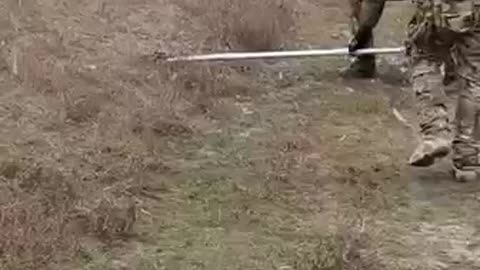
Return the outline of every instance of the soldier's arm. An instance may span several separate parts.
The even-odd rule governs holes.
[[[374,28],[377,24],[381,17],[383,12],[386,0],[363,0],[361,6],[359,14],[358,29],[355,34],[354,39],[357,44],[365,44],[371,37]]]

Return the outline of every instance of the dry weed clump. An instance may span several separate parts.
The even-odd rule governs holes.
[[[228,46],[231,50],[261,50],[280,49],[295,31],[295,1],[269,0],[236,1],[230,0],[206,0],[202,1],[182,0],[171,2],[182,10],[178,13],[182,22],[186,20],[195,24],[192,31],[201,31],[203,34],[189,33],[196,43],[189,47],[189,51],[195,51],[209,49],[223,49]],[[175,116],[181,115],[185,116],[200,115],[213,119],[223,119],[234,113],[227,110],[233,106],[224,106],[225,102],[231,102],[230,98],[237,97],[251,96],[258,88],[258,72],[252,71],[253,66],[243,63],[236,67],[232,66],[200,63],[168,63],[157,61],[161,63],[159,73],[149,77],[148,81],[141,81],[139,89],[157,89],[157,93],[153,97],[156,102],[155,106],[164,108],[165,113]],[[156,60],[162,59],[162,55],[157,55]],[[181,103],[184,106],[175,106]]]
[[[30,165],[13,161],[3,164],[1,177],[4,183],[1,191],[3,199],[0,208],[0,265],[0,269],[39,269],[57,261],[63,256],[69,257],[76,248],[76,239],[68,227],[69,221],[69,212],[74,206],[77,196],[74,186],[68,182],[64,176],[58,171],[37,165]]]
[[[140,201],[123,187],[117,188],[112,192],[105,192],[92,207],[82,207],[82,201],[91,200],[96,194],[81,198],[81,187],[78,178],[74,181],[59,171],[37,164],[28,165],[21,162],[8,161],[2,164],[0,172],[4,185],[0,186],[0,193],[2,197],[0,205],[0,258],[0,269],[48,269],[49,265],[73,257],[79,246],[79,238],[88,235],[92,235],[103,241],[111,242],[116,239],[133,235]]]
[[[222,106],[222,102],[226,99],[239,96],[249,96],[254,93],[257,89],[255,81],[240,74],[228,66],[204,63],[165,63],[157,58],[159,70],[146,81],[142,83],[143,88],[150,89],[155,89],[154,93],[150,93],[156,102],[155,105],[156,109],[164,108],[163,112],[164,116],[169,114],[173,116],[172,120],[193,115],[204,115],[215,118],[218,112],[218,108]]]
[[[137,211],[135,205],[135,201],[129,200],[125,205],[119,206],[103,199],[99,206],[98,211],[103,212],[103,217],[98,219],[96,224],[97,226],[96,231],[102,235],[108,234],[121,233],[133,233],[133,226],[136,220]]]
[[[363,269],[376,270],[387,269],[380,256],[379,247],[376,242],[381,238],[381,230],[377,227],[367,225],[365,220],[361,218],[360,222],[348,222],[344,221],[339,227],[339,231],[342,247],[342,270],[361,270]]]
[[[342,248],[341,239],[335,235],[327,235],[318,237],[316,244],[305,245],[299,246],[293,263],[293,269],[304,270],[321,270],[325,269],[334,270],[344,270],[342,266]]]
[[[118,99],[127,110],[120,108],[118,113],[125,116],[117,116],[124,119],[123,124],[135,137],[142,137],[148,148],[152,148],[155,143],[160,141],[159,138],[168,137],[177,137],[188,138],[193,134],[193,130],[189,125],[185,112],[194,105],[195,95],[187,95],[181,86],[177,86],[175,82],[176,78],[169,78],[169,76],[176,76],[165,71],[163,66],[159,66],[158,70],[147,70],[142,66],[141,74],[134,72],[125,72],[121,74],[123,87],[133,89],[132,91],[125,92],[121,99]]]
[[[334,270],[377,270],[386,269],[379,255],[379,251],[373,246],[374,241],[371,230],[366,230],[363,224],[341,224],[335,234],[331,234],[319,237],[315,244],[311,244],[299,246],[293,264],[293,269],[304,270],[321,270],[325,269]]]
[[[65,108],[65,113],[66,119],[79,123],[82,122],[86,122],[95,118],[101,111],[101,106],[106,102],[108,98],[105,94],[91,92],[87,92],[81,93],[79,90],[76,95],[74,91],[67,91],[63,96],[63,100]]]
[[[63,45],[62,39],[58,33],[53,32],[41,37],[34,37],[23,40],[22,39],[12,44],[11,61],[11,71],[26,87],[43,94],[49,94],[60,95],[68,86],[69,79],[66,75],[63,68],[60,64],[59,57],[63,57],[66,49]]]
[[[142,207],[142,202],[133,193],[128,190],[133,187],[121,185],[117,183],[112,186],[105,188],[99,198],[95,202],[91,203],[86,202],[77,205],[71,213],[70,217],[75,228],[86,235],[91,235],[96,237],[100,240],[107,243],[112,243],[115,239],[128,237],[134,235],[134,226],[137,221],[137,217],[140,210],[145,211]]]
[[[12,203],[2,206],[1,211],[0,223],[2,227],[0,245],[1,254],[0,261],[4,269],[38,269],[47,265],[63,254],[69,256],[68,251],[74,249],[77,241],[65,230],[67,221],[63,211],[46,216],[45,211],[45,206],[40,202],[32,199],[25,201]]]
[[[295,24],[294,10],[291,5],[285,2],[287,1],[257,0],[255,1],[229,1],[226,6],[229,11],[224,19],[225,23],[222,31],[223,39],[234,48],[238,46],[240,49],[261,51],[262,50],[269,50],[282,48],[287,40],[291,40],[292,31]],[[225,14],[225,10],[221,11]]]
[[[41,35],[20,37],[4,46],[12,48],[5,58],[8,59],[7,68],[14,77],[26,88],[36,93],[50,98],[54,98],[62,101],[64,106],[63,110],[65,115],[65,120],[69,120],[75,122],[85,122],[96,117],[100,111],[101,107],[109,97],[97,86],[103,84],[99,78],[102,74],[98,70],[94,72],[87,68],[80,65],[78,59],[75,59],[67,54],[67,48],[65,45],[64,34],[56,31],[50,31]]]
[[[17,74],[24,86],[38,93],[60,99],[64,102],[65,119],[75,122],[85,122],[94,118],[100,113],[100,108],[108,98],[106,94],[99,92],[93,84],[98,83],[95,79],[79,69],[77,64],[65,59],[62,54],[65,50],[60,34],[54,33],[48,38],[34,38],[30,41],[30,45],[23,50],[17,49],[14,54],[14,59],[20,58],[21,60],[18,65],[14,63],[14,69],[19,69]]]
[[[130,196],[111,199],[113,198],[103,197],[95,208],[90,213],[90,217],[93,223],[93,232],[102,239],[111,239],[116,236],[132,234],[137,217],[137,201],[131,194]]]
[[[233,50],[252,50],[256,51],[278,49],[283,47],[287,41],[291,39],[295,32],[295,22],[296,16],[295,5],[295,1],[273,0],[251,0],[247,1],[225,0],[206,0],[202,1],[184,0],[176,4],[194,16],[200,16],[203,22],[213,35],[220,37],[220,45],[223,49],[226,47]]]
[[[182,91],[182,96],[192,101],[198,100],[203,98],[222,97],[229,95],[226,88],[231,71],[226,67],[213,65],[193,63],[188,63],[184,64],[171,65],[169,71],[169,77],[175,89]]]

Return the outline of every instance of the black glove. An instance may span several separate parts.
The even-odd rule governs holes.
[[[351,39],[348,45],[348,52],[352,55],[353,55],[355,51],[359,49],[358,41],[357,41],[354,36],[354,38]]]
[[[350,54],[353,54],[356,50],[360,49],[365,48],[367,43],[369,42],[372,37],[372,29],[371,29],[367,27],[360,27],[355,35],[349,43],[348,48]]]

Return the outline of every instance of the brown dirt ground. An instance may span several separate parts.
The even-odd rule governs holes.
[[[33,1],[5,0],[0,3],[0,148],[1,202],[0,269],[131,269],[146,270],[169,269],[400,269],[476,269],[480,268],[479,207],[479,188],[473,184],[458,184],[450,180],[444,163],[427,170],[412,170],[404,164],[415,143],[414,133],[398,121],[391,112],[394,105],[415,127],[410,90],[402,72],[403,58],[399,56],[380,57],[380,79],[369,81],[347,81],[340,79],[338,70],[348,64],[345,58],[307,59],[241,64],[232,67],[210,65],[172,66],[154,62],[150,56],[157,49],[175,54],[225,48],[225,41],[235,46],[269,46],[273,44],[243,43],[219,38],[216,1],[122,0]],[[289,36],[282,46],[325,47],[344,46],[348,38],[347,2],[302,0],[295,7],[298,33],[295,38]],[[390,46],[400,44],[409,10],[408,3],[389,2],[377,32],[377,45]],[[284,32],[276,25],[271,40]],[[249,18],[263,18],[254,12]]]

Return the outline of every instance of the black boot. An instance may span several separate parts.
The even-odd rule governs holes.
[[[363,79],[374,78],[376,75],[376,69],[375,56],[371,55],[364,55],[357,57],[354,61],[347,69],[342,72],[342,76],[345,78],[358,78]]]

